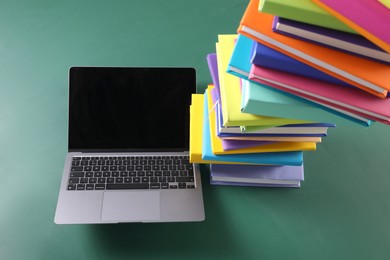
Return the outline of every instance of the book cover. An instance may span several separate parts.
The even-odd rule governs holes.
[[[218,67],[217,62],[217,58],[216,53],[211,53],[206,56],[206,58],[209,70],[212,80],[214,88],[217,90],[217,96],[219,100],[219,91],[220,93],[219,86]],[[248,77],[249,75],[249,70],[248,72]]]
[[[321,106],[316,105],[317,100],[306,99],[306,102],[299,102],[297,97],[287,92],[272,88],[275,85],[270,82],[265,82],[262,84],[261,82],[255,83],[243,80],[242,90],[243,94],[243,102],[242,111],[245,112],[255,114],[259,113],[268,114],[273,114],[277,116],[292,117],[313,120],[318,120],[324,122],[331,122],[337,125],[348,125],[359,124],[365,126],[370,126],[370,120],[355,115],[337,108],[329,106],[321,102]],[[298,98],[304,100],[304,98]]]
[[[387,52],[390,52],[390,33],[388,27],[390,23],[390,10],[378,1],[356,0],[351,5],[348,1],[328,0],[311,0],[316,4],[359,33],[374,43]]]
[[[280,185],[287,185],[293,187],[300,187],[300,182],[304,180],[304,168],[303,164],[300,166],[277,166],[255,165],[231,165],[217,164],[219,165],[210,164],[210,177],[211,184],[243,185],[247,184],[258,185],[274,185],[277,187]]]
[[[390,66],[382,63],[366,59],[329,48],[283,35],[277,33],[272,31],[273,16],[268,14],[256,11],[260,0],[251,0],[242,18],[238,31],[243,34],[281,52],[342,80],[367,92],[382,98],[386,97],[388,88],[390,90]]]
[[[347,32],[356,33],[353,29],[349,27],[342,22],[325,11],[309,0],[296,0],[292,1],[280,0],[263,0],[258,7],[259,11],[267,13],[289,19],[320,26]]]
[[[275,142],[269,141],[265,141],[247,140],[229,140],[221,139],[222,144],[224,151],[235,150],[244,148],[257,146],[274,143]]]
[[[191,98],[190,113],[190,128],[189,159],[191,163],[203,163],[202,156],[203,129],[201,126],[203,121],[203,101],[204,99],[203,94],[192,94]]]
[[[250,61],[251,65],[254,64],[260,66],[283,71],[304,76],[338,84],[343,85],[349,87],[354,87],[349,84],[324,72],[291,57],[285,54],[256,41],[252,40],[253,42],[252,56]]]
[[[234,48],[230,59],[228,64],[227,71],[232,74],[241,78],[248,79],[251,66],[250,59],[252,51],[253,40],[245,36],[238,34],[238,35],[234,44]]]
[[[209,120],[203,120],[203,130],[202,151],[202,161],[207,163],[216,162],[222,163],[249,164],[256,164],[263,165],[261,164],[272,165],[294,165],[298,166],[303,164],[303,152],[301,151],[288,152],[266,153],[235,154],[229,154],[217,155],[212,152],[210,132]],[[203,114],[203,118],[208,118],[208,112],[207,101],[205,98],[204,103]],[[202,126],[200,123],[199,126]]]
[[[190,161],[191,163],[208,164],[212,163],[215,164],[223,163],[226,164],[231,164],[238,163],[233,160],[233,162],[226,162],[219,160],[214,161],[212,160],[206,160],[202,159],[203,147],[203,128],[202,123],[203,125],[204,107],[204,94],[193,94],[190,107],[190,136],[189,153]]]
[[[231,134],[233,135],[229,135],[220,137],[221,139],[226,140],[245,140],[264,141],[279,141],[290,142],[288,141],[295,142],[310,142],[321,143],[322,139],[321,137],[303,136],[305,137],[297,136],[254,136],[248,135],[250,136]]]
[[[390,123],[390,99],[379,99],[365,93],[357,89],[341,87],[338,85],[283,72],[266,68],[255,66],[253,66],[250,76],[253,80],[258,80],[273,87],[289,92],[304,98],[309,98],[332,106],[372,120],[388,124]]]
[[[299,120],[283,118],[259,116],[260,115],[254,115],[241,112],[241,100],[240,79],[237,77],[226,72],[230,58],[234,48],[234,42],[237,35],[219,35],[219,41],[216,45],[217,49],[217,59],[220,88],[220,95],[222,108],[223,120],[224,120],[223,125],[228,126],[255,125],[268,125],[266,126],[275,125],[273,126],[279,125],[305,123],[313,123],[303,120]]]
[[[216,113],[216,123],[217,133],[218,137],[222,137],[225,133],[243,133],[244,129],[252,128],[249,126],[229,126],[227,127],[223,126],[223,119],[221,111],[219,91],[217,87],[214,86],[214,88],[211,88],[211,96],[214,109]],[[307,134],[318,135],[322,136],[324,134],[318,132],[316,133],[308,131],[307,128],[314,129],[314,127],[330,127],[322,123],[312,123],[314,124],[292,125],[291,126],[289,131],[288,126],[290,125],[280,126],[284,128],[284,134],[288,133],[291,134]],[[258,130],[263,129],[267,129],[262,132],[258,132],[259,135],[264,134],[272,134],[279,135],[283,132],[279,130],[273,131],[274,127],[270,126],[261,125],[259,126],[253,126]],[[218,76],[218,71],[216,68],[217,64],[215,59],[211,58],[211,54],[208,59],[209,69],[214,71],[213,72],[209,71],[215,76],[213,77]],[[258,133],[254,132],[252,135]]]
[[[202,120],[207,121],[209,128],[211,145],[213,154],[238,154],[261,153],[277,152],[296,151],[311,151],[316,150],[316,143],[308,142],[280,142],[263,145],[246,147],[234,150],[230,150],[226,151],[223,147],[221,139],[217,135],[215,124],[216,120],[215,110],[211,99],[210,88],[211,87],[207,88],[204,96],[205,100],[204,102],[207,103],[207,109],[206,107],[208,116]]]
[[[336,49],[356,55],[375,60],[388,63],[390,62],[390,54],[386,52],[370,41],[361,35],[339,31],[309,24],[295,21],[278,17],[274,17],[273,29],[275,32],[287,35],[291,37],[296,37],[300,39],[309,41]]]

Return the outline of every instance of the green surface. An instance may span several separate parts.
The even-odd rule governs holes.
[[[388,259],[390,255],[390,174],[389,170],[390,138],[390,127],[377,124],[367,129],[355,127],[333,129],[316,151],[305,153],[305,180],[301,189],[271,189],[240,187],[215,187],[208,184],[207,168],[203,167],[203,180],[206,216],[206,221],[201,223],[93,225],[54,225],[53,220],[67,144],[67,75],[69,66],[195,66],[198,72],[198,86],[201,91],[210,81],[205,58],[206,54],[214,51],[218,33],[234,33],[247,3],[243,0],[159,1],[91,1],[19,1],[1,0],[0,6],[0,259],[186,259]]]

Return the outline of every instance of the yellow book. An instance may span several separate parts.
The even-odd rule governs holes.
[[[203,129],[203,123],[204,101],[204,94],[192,94],[192,103],[190,107],[190,135],[189,154],[191,163],[210,164],[210,163],[217,164],[236,164],[238,163],[231,162],[204,160],[202,158]],[[243,163],[246,164],[248,163]]]
[[[206,91],[208,109],[210,132],[210,138],[211,142],[212,152],[217,155],[230,154],[238,154],[259,153],[278,152],[301,151],[316,150],[316,143],[312,142],[280,142],[264,145],[244,148],[233,150],[225,151],[223,147],[221,139],[217,136],[216,123],[216,112],[212,101],[211,90],[214,87],[209,85]]]
[[[237,77],[226,72],[232,53],[233,53],[235,40],[237,36],[236,34],[227,34],[225,35],[219,35],[216,45],[216,49],[218,65],[218,73],[220,84],[220,96],[222,105],[223,125],[226,126],[251,126],[260,125],[279,126],[289,124],[298,124],[313,123],[305,120],[290,119],[273,117],[255,115],[241,112],[241,100],[240,79]]]
[[[202,126],[203,116],[203,110],[204,94],[192,94],[192,97],[190,109],[190,134],[189,155],[189,159],[191,163],[203,163],[202,156],[202,142],[203,130]]]

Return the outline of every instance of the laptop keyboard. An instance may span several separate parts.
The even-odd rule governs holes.
[[[80,156],[72,158],[72,165],[70,175],[67,186],[67,190],[112,190],[135,189],[188,189],[195,188],[195,179],[193,171],[193,166],[189,161],[189,156],[147,156],[89,157]]]

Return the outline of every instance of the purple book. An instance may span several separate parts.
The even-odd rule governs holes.
[[[222,145],[224,150],[226,151],[233,150],[250,147],[263,145],[266,144],[274,143],[275,142],[267,141],[263,141],[243,140],[226,140],[222,139]],[[211,91],[212,100],[215,105],[219,100],[218,101],[219,94],[217,89],[213,88]],[[213,108],[216,110],[216,114],[219,114],[219,106],[218,104]],[[217,121],[216,124],[218,124]]]
[[[210,180],[211,184],[220,185],[250,186],[277,187],[300,187],[300,182],[304,180],[304,168],[303,164],[300,166],[285,166],[287,165],[279,166],[257,165],[237,165],[215,164],[210,164],[210,173],[211,177]]]
[[[206,58],[207,60],[209,70],[213,83],[214,86],[217,92],[218,97],[217,97],[219,101],[219,83],[218,70],[217,57],[215,53],[211,53],[213,54],[208,54]]]
[[[386,63],[390,63],[390,54],[386,52],[370,41],[360,35],[340,31],[291,20],[279,17],[274,17],[273,29],[275,32],[318,44],[333,48],[356,55]]]

